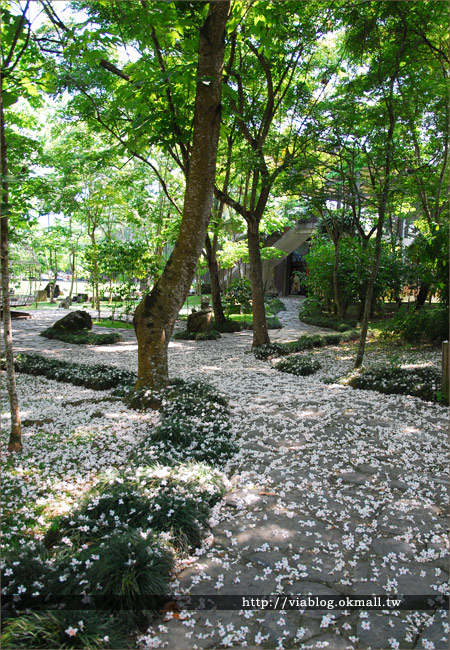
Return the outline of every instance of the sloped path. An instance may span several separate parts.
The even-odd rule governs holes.
[[[234,433],[241,438],[240,451],[226,469],[233,477],[234,490],[216,508],[211,521],[211,534],[180,570],[172,585],[176,593],[255,596],[274,593],[355,596],[375,594],[438,594],[448,589],[448,477],[447,410],[411,397],[386,395],[321,383],[315,376],[303,378],[278,373],[248,353],[252,333],[240,333],[201,343],[174,341],[170,348],[170,375],[207,380],[230,398]],[[139,647],[165,647],[171,650],[232,647],[261,648],[421,648],[448,648],[448,627],[445,612],[316,610],[272,611],[256,609],[248,611],[187,612],[154,625],[140,640]],[[79,346],[69,346],[35,336],[44,326],[41,318],[14,324],[16,349],[34,350],[64,358],[134,367],[136,363],[136,345],[133,331],[125,331],[123,344],[85,349],[81,360]],[[283,337],[294,327],[295,299],[290,300],[284,317],[286,326]],[[53,322],[48,311],[43,320]]]

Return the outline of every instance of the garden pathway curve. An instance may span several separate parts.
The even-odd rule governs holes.
[[[180,566],[172,587],[178,593],[216,595],[310,594],[324,597],[328,595],[413,594],[437,595],[448,590],[448,475],[447,413],[444,408],[412,397],[389,395],[324,384],[313,376],[302,378],[275,372],[268,362],[258,361],[249,352],[251,333],[243,332],[204,342],[173,341],[170,346],[170,375],[207,380],[230,398],[233,433],[240,438],[240,451],[225,469],[232,479],[232,490],[213,512],[210,534],[199,549]],[[163,647],[173,650],[231,647],[260,648],[412,648],[448,648],[448,622],[444,611],[373,611],[323,610],[263,611],[257,608],[247,611],[192,611],[166,615],[167,620],[158,622],[139,640],[139,647]],[[60,313],[38,312],[32,321],[14,322],[15,348],[91,363],[101,362],[128,367],[135,365],[137,348],[133,331],[124,332],[124,342],[111,346],[86,348],[80,360],[78,348],[36,336]],[[314,329],[299,323],[295,315],[296,297],[287,301],[288,311],[280,317],[286,328],[272,333],[272,338],[291,339],[290,330],[298,326],[297,332]]]

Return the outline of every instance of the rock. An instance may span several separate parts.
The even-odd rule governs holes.
[[[71,312],[56,322],[53,326],[54,329],[68,331],[79,331],[85,329],[92,329],[93,325],[92,319],[89,313],[85,311],[78,310]]]
[[[28,320],[32,318],[31,314],[27,312],[11,311],[10,314],[12,319],[23,320]]]
[[[63,309],[67,309],[70,307],[71,301],[69,298],[70,297],[68,297],[61,301],[60,305],[59,303],[59,308]]]
[[[207,302],[201,302],[201,311],[194,311],[188,316],[187,323],[187,331],[195,333],[206,332],[210,331],[212,327],[212,309]]]
[[[45,289],[37,291],[36,300],[36,302],[46,302],[47,300],[47,291],[48,290]]]

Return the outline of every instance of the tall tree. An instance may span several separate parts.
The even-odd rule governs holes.
[[[10,203],[10,182],[19,180],[12,175],[8,158],[8,139],[6,117],[6,110],[16,102],[21,94],[28,99],[39,95],[39,91],[31,80],[30,75],[36,72],[36,79],[43,77],[39,71],[39,57],[31,36],[31,25],[27,16],[30,4],[29,0],[22,6],[15,7],[16,11],[12,10],[11,3],[2,3],[0,21],[1,32],[0,109],[0,154],[1,184],[0,243],[1,271],[1,303],[3,315],[3,334],[5,350],[7,389],[9,398],[11,417],[11,428],[8,451],[15,452],[22,450],[21,425],[14,367],[13,347],[9,290],[9,258],[10,218],[13,214]]]
[[[315,100],[313,94],[319,84],[311,74],[314,52],[326,21],[326,10],[311,3],[286,2],[270,4],[258,1],[242,7],[246,14],[234,29],[229,58],[226,65],[226,90],[224,94],[228,112],[237,126],[241,141],[234,149],[234,165],[244,180],[226,192],[216,186],[215,195],[243,217],[246,222],[252,292],[253,322],[253,347],[269,343],[265,312],[261,257],[260,227],[272,191],[279,176],[292,167],[296,158],[309,140],[308,123]]]
[[[136,388],[150,387],[159,388],[168,381],[168,345],[176,318],[190,288],[204,241],[211,212],[217,151],[221,118],[221,95],[222,73],[225,45],[225,31],[230,5],[229,1],[210,1],[207,15],[199,34],[197,78],[192,147],[189,158],[189,170],[187,176],[182,218],[179,235],[173,251],[160,278],[149,295],[144,297],[135,312],[134,321],[138,342],[138,380]]]

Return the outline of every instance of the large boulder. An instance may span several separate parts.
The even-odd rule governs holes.
[[[212,329],[212,321],[213,311],[207,302],[201,302],[201,311],[192,310],[192,313],[188,316],[187,323],[187,331],[191,333],[195,333],[208,332]]]
[[[91,316],[87,311],[77,310],[69,313],[59,320],[53,325],[53,328],[66,331],[79,331],[85,329],[92,330],[93,324]]]

